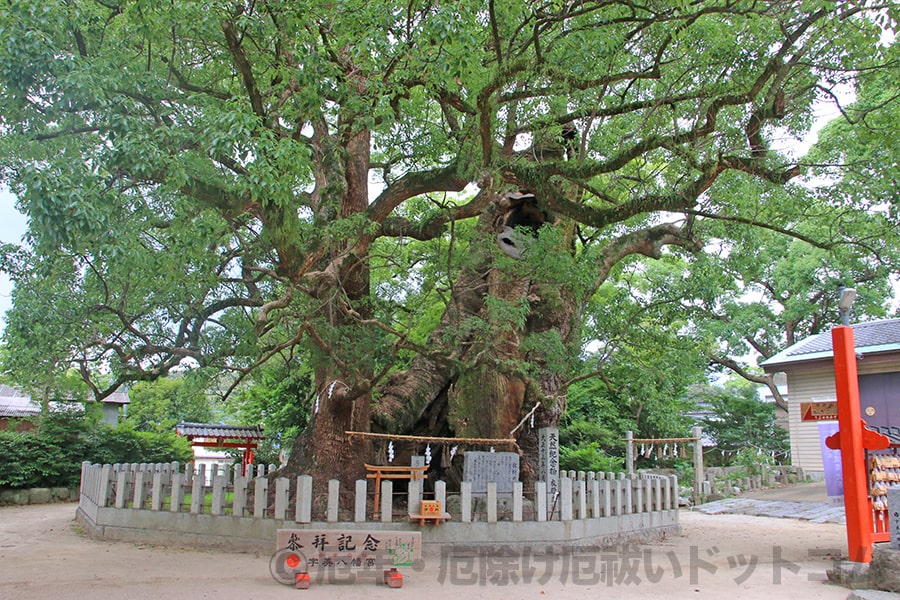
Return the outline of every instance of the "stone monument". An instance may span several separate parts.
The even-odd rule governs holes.
[[[463,481],[472,483],[472,495],[483,495],[487,493],[487,483],[496,481],[498,494],[513,494],[513,484],[519,480],[519,454],[511,452],[498,452],[468,451],[464,453]]]

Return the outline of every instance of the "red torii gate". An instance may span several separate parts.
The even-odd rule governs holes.
[[[176,433],[187,438],[193,446],[216,448],[238,448],[243,449],[242,464],[242,474],[247,475],[248,466],[252,466],[254,458],[254,451],[258,446],[258,442],[265,439],[261,426],[247,426],[183,422],[176,425]]]

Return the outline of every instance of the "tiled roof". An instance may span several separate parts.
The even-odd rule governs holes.
[[[0,385],[0,403],[7,399],[15,398],[22,399],[29,401],[30,397],[24,390],[16,386],[4,385]],[[129,396],[127,391],[117,390],[102,400],[101,403],[114,404],[130,404]]]
[[[215,424],[192,423],[184,422],[176,425],[176,434],[192,438],[196,437],[211,438],[236,439],[266,439],[260,426],[247,426]]]
[[[852,325],[855,348],[858,353],[865,354],[870,354],[891,352],[900,353],[900,319],[885,319],[885,320],[857,323]],[[832,339],[831,330],[805,338],[775,355],[761,362],[760,366],[769,372],[778,370],[781,366],[833,358]]]
[[[28,398],[0,397],[0,417],[17,418],[28,418],[40,415],[40,407],[31,403]]]
[[[31,402],[30,398],[26,396],[6,396],[1,393],[5,390],[0,389],[0,417],[9,418],[30,418],[39,416],[41,410],[39,404]],[[54,412],[65,411],[83,411],[83,404],[75,402],[70,403],[51,401],[48,406],[50,410]]]
[[[885,320],[853,324],[854,339],[856,349],[861,350],[871,347],[891,345],[900,345],[900,319]],[[832,339],[831,332],[827,331],[805,339],[789,348],[786,353],[789,356],[796,356],[818,352],[830,352],[832,348]]]
[[[129,395],[127,391],[116,391],[111,394],[102,400],[103,403],[114,404],[122,404],[122,405],[130,403]]]

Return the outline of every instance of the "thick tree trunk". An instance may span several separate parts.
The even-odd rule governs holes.
[[[335,398],[335,392],[341,391],[341,384],[336,381],[322,388],[317,397],[310,422],[304,433],[296,441],[287,469],[290,474],[310,474],[319,482],[336,479],[346,483],[365,477],[364,462],[372,455],[371,444],[364,438],[346,436],[346,431],[368,431],[370,418],[367,398],[355,401]]]
[[[328,356],[330,352],[340,352],[339,348],[323,349],[315,374],[317,393],[310,421],[304,433],[296,441],[287,464],[280,474],[288,477],[306,473],[314,477],[314,490],[321,491],[328,479],[339,479],[345,487],[365,476],[365,463],[373,459],[372,443],[367,438],[346,435],[348,431],[370,432],[372,397],[368,386],[372,376],[370,367],[351,364],[339,365]],[[318,292],[323,301],[323,312],[330,327],[352,341],[354,330],[359,327],[357,320],[369,318],[370,273],[367,262],[355,255],[350,247],[341,247],[329,256],[329,270],[337,274]],[[351,119],[338,125],[345,132],[341,145],[346,153],[339,217],[346,218],[365,213],[368,205],[367,177],[370,163],[370,132],[364,129],[356,130]],[[333,170],[325,179],[334,178]]]
[[[526,381],[514,371],[514,363],[521,358],[520,345],[527,332],[505,323],[493,323],[485,305],[479,316],[488,323],[481,337],[473,342],[463,358],[466,366],[450,389],[449,398],[449,426],[459,437],[472,438],[507,438],[520,419],[527,388]],[[494,301],[514,303],[527,297],[530,284],[527,280],[506,281],[504,274],[494,267],[488,272],[486,294]]]
[[[383,394],[373,416],[376,430],[397,433],[448,436],[462,438],[516,438],[521,456],[522,476],[529,486],[536,476],[537,458],[537,428],[557,425],[565,406],[564,378],[536,352],[526,353],[522,343],[531,335],[555,331],[564,345],[571,342],[578,304],[571,291],[556,285],[543,286],[538,282],[525,279],[511,281],[496,265],[484,260],[477,268],[466,272],[457,283],[450,303],[439,326],[431,335],[429,347],[436,349],[435,356],[418,356],[406,371],[398,374],[382,390]],[[528,300],[531,311],[522,328],[513,328],[507,323],[492,323],[486,301],[489,297],[494,302],[515,303]],[[444,343],[467,319],[479,318],[488,325],[478,333],[455,339],[455,346],[449,349]],[[494,244],[503,222],[502,209],[499,216],[491,212],[482,216],[481,224],[490,223],[486,237]],[[527,361],[538,366],[538,374],[526,376],[517,366]],[[538,403],[542,404],[521,427],[513,432],[519,423]],[[442,355],[453,359],[443,361],[438,359]]]
[[[370,431],[370,426],[378,432],[463,438],[517,438],[524,480],[530,485],[537,473],[537,428],[556,425],[565,407],[565,391],[558,365],[551,364],[536,346],[523,344],[531,335],[555,333],[563,345],[571,342],[578,304],[571,290],[557,284],[543,285],[524,276],[510,277],[509,258],[497,259],[498,235],[509,231],[510,217],[515,208],[506,196],[490,206],[478,220],[482,243],[469,248],[475,259],[453,284],[450,300],[440,323],[429,339],[428,353],[419,354],[405,371],[394,375],[381,387],[376,409],[370,410],[371,393],[359,385],[367,374],[357,372],[352,379],[324,361],[316,374],[317,396],[311,421],[304,435],[298,440],[285,471],[290,475],[307,472],[322,482],[337,477],[346,485],[365,475],[363,464],[374,459],[373,445],[364,438],[346,436],[347,431]],[[343,257],[333,295],[351,301],[355,310],[363,311],[363,300],[368,294],[368,274],[364,260]],[[345,308],[333,301],[326,308],[331,326],[353,328]],[[503,306],[513,309],[527,302],[528,318],[506,322]],[[422,448],[395,444],[396,460],[405,462]],[[348,176],[348,188],[360,190],[361,180]],[[540,407],[525,424],[517,425],[540,401]],[[462,449],[488,449],[464,444]],[[540,214],[534,228],[545,223]]]
[[[537,480],[538,442],[537,430],[544,427],[556,427],[566,408],[566,393],[565,382],[561,374],[549,366],[544,358],[533,354],[524,357],[540,367],[536,380],[537,389],[530,388],[531,393],[525,404],[526,408],[533,407],[538,401],[542,403],[534,413],[534,417],[517,432],[517,438],[520,451],[525,459],[522,471],[523,480],[528,488]],[[532,313],[528,322],[529,334],[545,334],[552,331],[558,334],[563,345],[568,346],[572,343],[580,305],[570,289],[557,286],[545,286],[535,285],[532,291]]]
[[[406,370],[391,377],[381,389],[381,396],[373,414],[373,431],[394,433],[415,431],[422,433],[436,430],[436,414],[446,413],[446,394],[459,375],[459,365],[472,341],[472,333],[466,333],[463,324],[479,314],[483,307],[485,282],[482,273],[487,267],[486,263],[470,269],[465,269],[453,287],[449,303],[438,326],[430,335],[426,346],[432,352],[417,355]]]

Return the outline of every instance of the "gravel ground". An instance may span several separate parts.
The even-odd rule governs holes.
[[[647,598],[651,599],[710,598],[734,600],[746,598],[797,598],[846,599],[849,591],[824,582],[826,569],[846,548],[845,530],[841,525],[741,515],[710,515],[682,510],[683,535],[647,545],[549,557],[526,553],[516,556],[429,556],[416,568],[404,569],[403,589],[392,589],[371,579],[351,582],[339,574],[341,581],[315,582],[308,591],[278,584],[269,573],[269,556],[198,551],[96,541],[85,537],[74,523],[74,503],[0,508],[0,599],[167,598],[255,599],[308,597],[368,599],[408,597],[425,600],[450,600],[487,598],[524,599]]]

